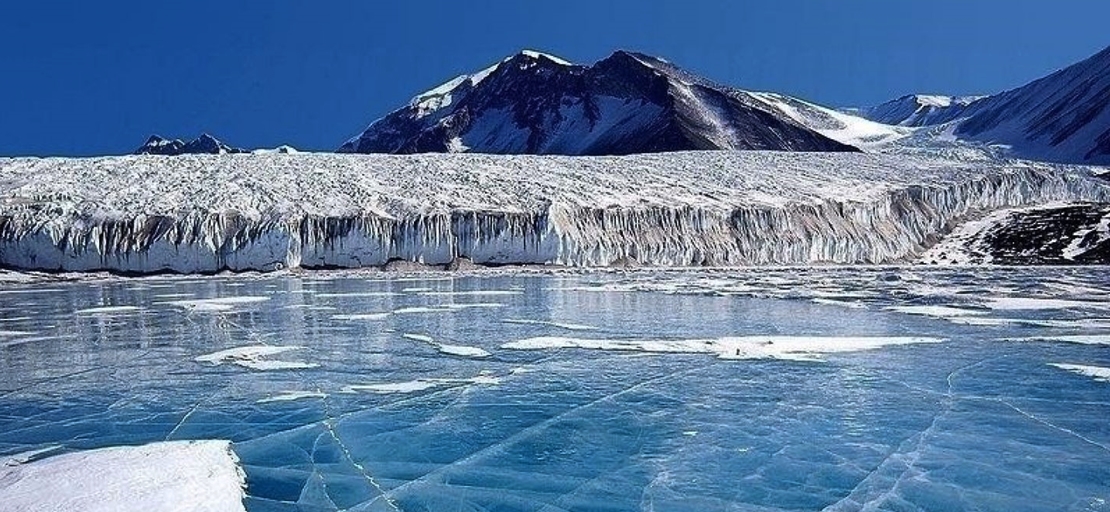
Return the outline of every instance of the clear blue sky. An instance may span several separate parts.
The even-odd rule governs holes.
[[[476,70],[525,47],[543,50],[577,62],[590,63],[621,47],[658,55],[717,81],[742,88],[779,91],[832,106],[871,104],[911,92],[987,93],[1013,87],[1081,59],[1110,44],[1110,2],[1095,0],[704,0],[414,1],[192,0],[185,2],[58,0],[5,0],[0,8],[0,155],[86,155],[128,153],[152,133],[185,138],[206,130],[237,146],[258,147],[288,143],[303,149],[333,149],[376,118],[401,105],[412,96],[464,72]]]

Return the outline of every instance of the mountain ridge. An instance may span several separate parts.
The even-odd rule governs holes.
[[[859,149],[825,136],[741,93],[685,71],[666,60],[622,49],[591,65],[578,65],[544,53],[525,50],[471,75],[462,75],[413,98],[410,103],[373,122],[367,129],[338,148],[341,153],[372,153],[472,152],[529,154],[608,155],[714,149],[763,149],[797,151],[855,151]]]

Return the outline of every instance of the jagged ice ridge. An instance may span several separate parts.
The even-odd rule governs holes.
[[[269,270],[286,267],[372,267],[398,259],[436,265],[464,257],[482,264],[547,264],[599,266],[629,263],[670,266],[897,262],[911,259],[961,219],[999,208],[1059,201],[1110,201],[1110,185],[1089,176],[1092,168],[985,158],[950,159],[922,154],[877,155],[833,153],[691,152],[611,157],[456,155],[349,155],[317,154],[134,156],[75,159],[0,159],[0,266],[39,270],[209,273],[222,270]]]

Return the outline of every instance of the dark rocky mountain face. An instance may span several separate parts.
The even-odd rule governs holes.
[[[962,138],[1011,145],[1018,156],[1054,161],[1093,164],[1110,164],[1110,46],[1091,57],[1024,86],[989,97],[970,106],[965,114],[967,118],[957,126],[956,135]]]
[[[463,76],[414,98],[410,104],[387,115],[341,147],[340,152],[383,153],[462,152],[583,155],[614,155],[653,152],[724,149],[735,150],[759,149],[797,151],[858,151],[851,146],[832,140],[767,107],[743,91],[723,87],[686,72],[661,59],[621,50],[591,66],[574,65],[542,53],[525,51],[473,75]]]
[[[1110,218],[1110,204],[1079,204],[1017,212],[1003,223],[981,234],[993,263],[1016,265],[1043,264],[1063,265],[1074,264],[1110,264],[1110,238],[1106,231],[1107,222]]]
[[[229,146],[210,135],[205,133],[191,141],[185,142],[179,139],[166,139],[157,135],[152,135],[144,145],[135,150],[132,154],[144,154],[174,156],[185,154],[220,154],[245,153],[245,150]]]
[[[986,97],[959,97],[910,95],[873,107],[858,109],[845,109],[848,113],[886,124],[919,127],[953,123],[953,129],[946,136],[954,135],[957,139],[992,145],[1013,156],[1036,160],[1099,165],[1110,164],[1110,46],[1091,57],[1021,87]]]

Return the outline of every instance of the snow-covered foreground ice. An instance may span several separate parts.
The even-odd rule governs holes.
[[[244,478],[235,455],[226,441],[175,441],[138,446],[114,447],[35,458],[11,458],[0,466],[0,509],[10,511],[67,512],[72,511],[99,512],[157,511],[184,510],[198,512],[232,512],[243,509],[243,494]]]
[[[170,271],[185,273],[288,268],[375,267],[398,260],[443,266],[464,257],[481,264],[553,264],[575,266],[645,265],[666,266],[838,263],[887,263],[908,261],[959,221],[999,209],[1061,202],[1110,201],[1110,184],[1090,175],[1099,169],[990,158],[979,154],[909,152],[905,154],[803,153],[705,151],[610,157],[570,157],[510,155],[350,155],[316,154],[137,156],[74,159],[0,158],[0,266],[45,270],[153,272]],[[201,303],[198,308],[221,309],[228,305]]]
[[[825,268],[765,268],[752,270],[646,271],[546,275],[508,272],[454,278],[428,274],[386,280],[376,273],[332,272],[38,283],[13,278],[0,295],[0,511],[13,491],[42,509],[51,478],[11,480],[8,475],[99,449],[186,440],[228,439],[246,478],[244,506],[251,511],[338,510],[712,511],[717,510],[968,510],[1001,511],[1100,510],[1110,503],[1110,351],[1110,280],[1104,268]],[[142,468],[158,479],[191,472],[202,460],[155,457]],[[97,483],[134,473],[134,463],[97,462]]]

